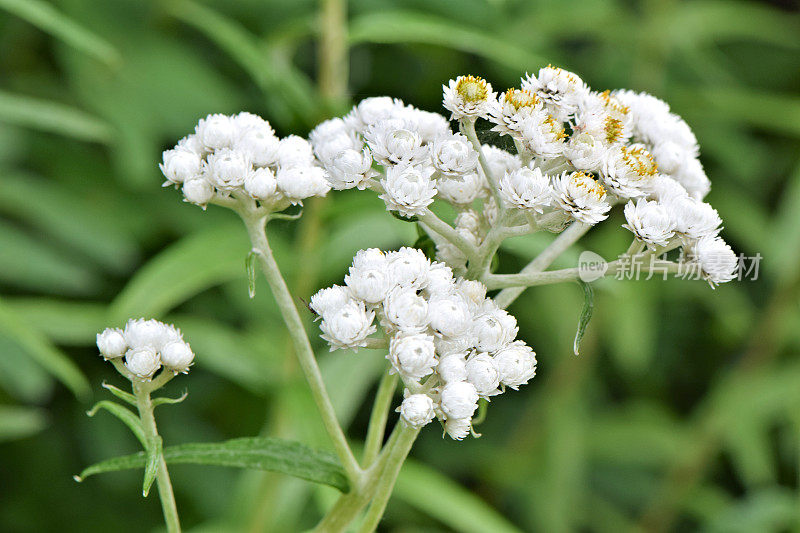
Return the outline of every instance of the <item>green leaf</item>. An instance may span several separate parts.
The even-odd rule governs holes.
[[[182,402],[186,399],[188,395],[188,391],[184,391],[182,395],[177,398],[159,397],[152,399],[153,408],[161,405],[173,404],[177,404]]]
[[[77,366],[64,354],[51,344],[47,338],[38,331],[32,328],[11,310],[6,307],[2,298],[0,298],[0,331],[19,345],[33,359],[45,370],[65,385],[78,397],[85,398],[90,390],[89,382]]]
[[[62,13],[58,11],[50,4],[39,0],[0,0],[0,7],[25,20],[44,31],[63,41],[74,48],[94,57],[111,66],[117,66],[122,60],[120,53],[111,43],[85,28]]]
[[[146,450],[146,459],[142,493],[144,497],[148,496],[151,487],[156,478],[163,451],[163,442],[160,436],[156,435],[148,443]]]
[[[481,56],[520,72],[530,71],[547,64],[547,60],[531,52],[527,48],[516,43],[513,39],[498,37],[494,34],[460,24],[453,20],[434,16],[428,13],[397,10],[368,13],[355,18],[351,22],[349,32],[350,44],[367,43],[418,43],[436,45],[474,54]]]
[[[192,234],[171,245],[141,268],[137,272],[110,306],[111,323],[119,323],[131,317],[144,316],[160,316],[170,309],[182,303],[201,291],[241,276],[241,255],[249,247],[246,235],[239,224],[228,224],[213,229]]]
[[[82,111],[59,103],[0,91],[0,121],[20,126],[28,127],[62,135],[89,142],[109,143],[113,136],[111,128],[101,120]]]
[[[43,429],[46,425],[46,417],[44,411],[40,409],[10,406],[0,406],[0,442],[24,438],[37,433]]]
[[[471,492],[457,484],[442,474],[412,460],[407,460],[399,475],[395,489],[396,496],[440,521],[451,529],[464,533],[484,533],[488,531],[495,533],[519,533],[518,529],[510,523],[500,514]]]
[[[141,443],[143,447],[148,448],[148,442],[145,436],[139,417],[134,414],[131,410],[117,403],[108,400],[104,400],[95,404],[86,414],[92,418],[99,410],[104,409],[122,421],[134,434]]]
[[[0,387],[21,403],[44,403],[52,392],[54,381],[52,377],[33,360],[19,344],[0,331]]]
[[[163,456],[168,464],[196,464],[254,469],[281,473],[316,483],[325,484],[344,492],[348,490],[348,482],[341,466],[333,455],[327,452],[311,449],[300,443],[278,439],[254,437],[235,439],[217,443],[191,443],[163,448]],[[82,480],[94,474],[131,469],[141,468],[145,466],[145,452],[109,459],[86,468],[76,479]]]
[[[36,325],[38,330],[53,342],[60,345],[66,345],[87,346],[95,343],[95,335],[106,327],[107,313],[105,306],[100,304],[75,301],[66,301],[43,298],[5,298],[5,306],[22,320],[29,324]]]
[[[248,254],[245,260],[245,268],[248,280],[248,292],[251,299],[255,297],[256,283],[256,271],[255,267],[256,257],[256,252],[251,250]]]
[[[124,391],[116,387],[105,382],[103,382],[102,387],[106,389],[118,398],[128,403],[128,404],[136,406],[137,402],[136,397],[132,394]]]
[[[594,294],[591,285],[581,280],[577,280],[584,290],[584,305],[580,317],[579,322],[574,341],[573,347],[575,356],[579,355],[579,346],[585,332],[587,326],[592,316],[594,304]]]

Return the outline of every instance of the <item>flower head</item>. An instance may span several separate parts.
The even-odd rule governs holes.
[[[491,84],[479,77],[468,75],[458,77],[454,80],[450,80],[447,86],[443,86],[443,106],[451,112],[451,120],[474,120],[479,117],[487,117],[496,103],[496,93],[492,91]]]
[[[559,207],[574,218],[588,224],[595,224],[605,219],[611,206],[606,200],[606,194],[604,188],[589,175],[581,172],[565,172],[553,179],[554,198]]]

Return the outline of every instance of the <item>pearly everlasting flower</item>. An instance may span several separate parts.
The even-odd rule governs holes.
[[[422,251],[415,248],[404,247],[397,251],[387,254],[387,268],[392,283],[404,287],[422,288],[427,282],[428,273],[431,267],[430,262]]]
[[[248,119],[247,122],[252,122],[241,130],[238,137],[235,142],[234,147],[236,151],[244,155],[251,163],[257,167],[266,167],[274,164],[278,156],[280,147],[280,140],[275,136],[274,131],[268,122],[252,114],[253,119]],[[240,114],[233,118],[235,122],[243,122]]]
[[[710,190],[710,182],[699,160],[695,158],[689,158],[685,163],[673,176],[687,191],[694,199],[702,200]]]
[[[331,351],[336,349],[355,348],[366,346],[366,338],[377,330],[373,324],[375,316],[374,311],[368,311],[363,302],[353,300],[338,308],[323,314],[323,319],[319,326],[323,332],[322,337],[331,344]]]
[[[117,328],[108,328],[96,335],[96,344],[101,355],[106,359],[118,358],[124,355],[128,348],[127,343],[124,336],[123,331]]]
[[[654,249],[658,246],[666,246],[675,233],[675,221],[666,208],[657,202],[647,200],[640,198],[636,203],[629,201],[624,208],[624,212],[627,223],[622,226],[631,231],[635,237],[646,244],[649,248]]]
[[[437,372],[440,378],[445,384],[453,382],[461,382],[467,380],[467,375],[465,355],[462,353],[451,353],[440,358],[437,368]]]
[[[560,156],[563,152],[565,148],[565,140],[567,136],[562,123],[554,119],[553,116],[544,111],[540,111],[524,121],[521,126],[521,131],[520,138],[523,144],[535,155],[546,159]]]
[[[457,419],[471,418],[478,406],[479,395],[474,385],[469,382],[452,382],[445,385],[441,391],[441,408],[443,412],[448,419],[452,418]]]
[[[520,158],[504,150],[494,146],[488,145],[483,145],[482,149],[491,173],[498,178],[507,172],[511,172],[522,167]]]
[[[425,111],[408,106],[402,115],[405,120],[412,124],[414,129],[420,136],[424,143],[432,143],[439,138],[452,135],[450,128],[449,122],[445,117],[438,113]]]
[[[399,409],[400,414],[403,420],[410,426],[414,428],[420,428],[431,422],[435,416],[433,400],[428,396],[424,394],[408,394],[408,390],[406,390],[406,395]]]
[[[576,133],[569,139],[564,148],[564,156],[578,171],[591,172],[599,170],[606,159],[609,147],[598,138],[586,133]]]
[[[675,197],[669,200],[666,206],[675,220],[676,232],[690,239],[698,239],[706,236],[718,234],[721,228],[722,221],[717,211],[709,204],[685,196],[683,197]]]
[[[424,298],[418,295],[413,288],[398,286],[389,291],[384,301],[384,309],[385,317],[391,327],[408,332],[416,332],[423,331],[427,326],[429,322],[428,309],[428,304]]]
[[[443,85],[443,105],[451,114],[451,120],[457,120],[465,119],[474,121],[478,117],[487,117],[497,102],[496,93],[492,92],[492,86],[482,78],[470,75],[458,77],[454,80],[450,80],[447,86]]]
[[[487,352],[495,352],[505,347],[513,341],[518,331],[517,323],[515,318],[504,310],[494,307],[490,308],[480,315],[476,317],[473,327],[473,332],[477,340],[475,345],[479,350]]]
[[[268,168],[257,168],[245,177],[244,184],[244,189],[252,198],[260,200],[268,200],[275,195],[277,188],[277,180],[273,172]]]
[[[595,224],[607,218],[607,213],[611,206],[606,200],[606,194],[604,188],[590,176],[582,172],[564,173],[553,178],[554,198],[559,207],[575,219],[588,224]]]
[[[470,172],[458,178],[447,179],[443,178],[438,179],[436,185],[437,193],[439,197],[455,205],[463,206],[472,204],[478,198],[485,195],[487,185],[485,179],[476,172]]]
[[[486,397],[498,394],[499,392],[500,376],[497,364],[493,358],[487,353],[479,353],[470,357],[466,362],[466,370],[468,382],[474,385],[479,395]]]
[[[295,135],[291,135],[280,140],[277,152],[277,160],[280,167],[308,167],[314,164],[314,160],[313,149],[309,141],[301,137]]]
[[[607,152],[601,174],[604,185],[612,192],[623,198],[634,198],[646,195],[651,185],[652,179],[657,175],[657,166],[653,157],[642,145],[633,145],[629,146],[620,146],[613,148]]]
[[[441,137],[433,143],[431,156],[433,166],[445,176],[454,177],[458,177],[474,170],[478,163],[478,154],[466,137],[459,133],[448,137]]]
[[[385,201],[388,210],[396,211],[404,216],[410,217],[420,214],[432,203],[437,191],[435,183],[431,178],[433,171],[433,167],[417,166],[393,166],[386,169],[386,177],[380,181],[385,192],[379,196]]]
[[[425,291],[427,296],[431,299],[438,297],[440,295],[446,295],[451,293],[454,281],[452,269],[445,264],[436,262],[430,265],[427,273]]]
[[[147,348],[157,352],[161,350],[167,343],[174,341],[181,340],[181,334],[173,327],[153,319],[146,320],[142,318],[140,319],[132,319],[127,322],[123,332],[128,347],[133,350],[139,350]]]
[[[309,306],[314,313],[319,317],[331,314],[349,303],[353,300],[353,296],[348,288],[336,285],[327,288],[323,288],[311,297]]]
[[[464,297],[455,291],[449,294],[434,294],[430,299],[428,303],[428,307],[430,326],[435,332],[442,336],[449,337],[458,337],[464,335],[471,326],[472,318],[468,305]]]
[[[368,186],[369,179],[377,175],[372,169],[372,157],[369,148],[365,147],[361,150],[351,149],[346,149],[338,152],[332,159],[327,167],[328,173],[326,176],[332,188],[336,190],[341,190],[350,189],[356,187],[360,190],[364,190]]]
[[[500,383],[515,390],[521,385],[527,384],[528,381],[535,376],[537,362],[534,351],[522,341],[515,341],[495,354],[494,358],[499,374]]]
[[[588,87],[576,74],[556,67],[548,66],[539,70],[538,75],[528,75],[522,79],[522,88],[534,94],[541,100],[549,104],[549,108],[557,112],[556,119],[565,123],[571,115],[575,113],[580,102],[589,91]]]
[[[702,276],[713,286],[730,281],[735,278],[738,266],[738,258],[729,245],[721,238],[715,235],[706,235],[696,240],[691,246],[689,256],[691,261],[699,266]]]
[[[204,119],[200,120],[195,130],[195,134],[198,140],[205,149],[210,151],[228,148],[232,146],[236,137],[236,133],[237,129],[232,117],[220,114],[209,115]]]
[[[232,190],[243,185],[246,178],[252,170],[252,166],[243,153],[228,149],[223,149],[208,156],[206,165],[204,168],[204,175],[207,180],[219,190]]]
[[[159,166],[162,172],[169,182],[176,184],[180,184],[199,177],[202,169],[202,159],[200,155],[195,152],[185,148],[177,147],[175,149],[167,150],[163,153],[163,161]]]
[[[453,418],[448,418],[445,424],[445,430],[452,439],[460,441],[467,437],[472,430],[471,417],[459,419]]]
[[[490,111],[488,119],[496,125],[491,129],[505,135],[520,137],[525,122],[533,117],[543,109],[542,101],[534,94],[524,89],[520,90],[512,88],[500,95],[497,106],[493,107]]]
[[[391,286],[385,270],[380,268],[361,268],[351,267],[349,270],[349,275],[345,276],[345,283],[350,289],[353,296],[364,301],[369,304],[376,304],[382,302],[386,297]]]
[[[344,119],[345,124],[353,131],[363,132],[368,127],[381,121],[400,117],[405,111],[405,106],[400,100],[387,97],[371,97],[363,100],[356,105]]]
[[[178,340],[167,343],[161,350],[161,360],[164,366],[177,373],[182,372],[186,373],[193,362],[194,354],[189,344],[182,340]]]
[[[382,165],[386,166],[400,164],[419,164],[427,157],[428,151],[427,145],[423,146],[421,136],[402,121],[384,121],[371,126],[365,131],[364,136],[375,160]]]
[[[500,179],[499,189],[502,199],[513,207],[521,209],[529,209],[541,214],[543,207],[550,205],[552,198],[552,194],[549,178],[541,172],[539,168],[532,169],[525,167],[506,174]]]
[[[148,380],[161,368],[161,362],[159,356],[153,348],[147,347],[143,348],[128,350],[125,356],[125,365],[127,369],[137,377]]]
[[[456,286],[461,294],[465,296],[470,307],[473,311],[478,309],[482,305],[486,298],[487,289],[485,285],[477,281],[462,278],[457,281]]]
[[[302,204],[302,200],[314,196],[325,196],[330,189],[326,176],[326,172],[322,168],[310,166],[290,166],[280,168],[277,174],[277,188],[294,204]]]
[[[437,362],[433,340],[433,336],[422,334],[400,334],[393,337],[390,342],[389,353],[386,357],[391,363],[395,371],[406,379],[416,381],[432,373]]]
[[[353,268],[360,269],[384,269],[388,263],[389,259],[384,252],[376,248],[370,248],[368,249],[358,251],[354,257],[352,264]]]
[[[666,204],[674,200],[688,197],[687,191],[675,180],[663,174],[658,174],[653,179],[650,187],[649,198],[656,200],[662,204]]]

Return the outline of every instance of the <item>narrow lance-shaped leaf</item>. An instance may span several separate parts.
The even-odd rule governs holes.
[[[136,406],[137,402],[135,396],[107,383],[103,382],[102,387],[106,389],[118,398],[132,405]]]
[[[331,453],[310,448],[300,443],[278,439],[253,437],[236,439],[217,443],[197,443],[172,446],[163,449],[163,457],[168,464],[196,464],[256,469],[286,474],[312,482],[331,486],[343,492],[348,490],[348,482],[342,467]],[[94,474],[145,467],[147,454],[140,452],[135,454],[110,459],[88,467],[75,478],[79,482]]]
[[[28,437],[42,430],[46,424],[46,418],[43,410],[32,408],[9,406],[0,406],[0,442]]]
[[[247,256],[245,260],[245,266],[248,279],[248,286],[249,296],[251,299],[255,297],[256,277],[255,264],[256,256],[256,252],[251,250],[251,251]]]
[[[180,397],[176,398],[159,397],[152,400],[153,408],[160,405],[171,404],[175,404],[180,403],[184,401],[188,395],[188,391],[184,391],[184,393]]]
[[[594,304],[594,294],[591,285],[581,280],[577,280],[584,290],[584,305],[581,313],[573,347],[575,356],[579,355],[579,346],[585,332],[587,326],[592,316]]]
[[[97,403],[91,410],[87,411],[88,416],[93,417],[101,409],[105,409],[119,419],[128,426],[140,442],[143,447],[147,448],[148,444],[139,418],[132,412],[123,406],[109,400],[105,400]]]
[[[142,493],[144,497],[148,496],[151,487],[157,476],[163,450],[163,442],[160,436],[156,435],[148,442],[145,451],[146,455],[145,470],[143,482],[143,489]]]

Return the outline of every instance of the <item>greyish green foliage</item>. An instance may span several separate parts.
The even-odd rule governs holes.
[[[738,252],[765,257],[758,280],[727,284],[713,291],[701,283],[602,280],[594,283],[594,312],[577,358],[570,354],[583,298],[574,285],[531,288],[513,306],[522,338],[538,350],[539,374],[522,393],[496,400],[477,440],[445,442],[433,427],[426,428],[401,476],[382,527],[389,531],[624,531],[629,530],[782,531],[800,526],[798,480],[800,420],[800,309],[797,304],[800,281],[800,20],[794,1],[446,0],[442,2],[354,0],[350,6],[351,90],[355,99],[385,93],[439,112],[442,83],[463,72],[483,75],[498,89],[517,84],[519,74],[552,63],[577,71],[593,87],[645,89],[666,100],[696,131],[713,188],[710,199],[727,223],[723,235]],[[254,111],[269,119],[281,134],[302,133],[333,111],[315,89],[316,3],[270,0],[156,1],[0,0],[0,427],[0,531],[140,531],[159,529],[160,513],[155,499],[141,500],[141,472],[108,473],[75,485],[71,477],[85,465],[138,450],[138,443],[112,416],[84,417],[92,401],[109,397],[99,384],[116,376],[93,350],[95,332],[133,316],[156,316],[182,328],[197,354],[196,367],[179,386],[189,388],[186,402],[157,411],[166,447],[259,435],[300,441],[316,449],[328,446],[314,405],[289,352],[289,343],[266,285],[248,288],[247,239],[232,213],[180,204],[177,192],[160,189],[159,154],[209,112]],[[296,531],[313,525],[336,492],[279,474],[177,465],[171,471],[184,524],[198,531]],[[298,299],[341,279],[356,249],[370,246],[392,248],[415,243],[414,225],[391,218],[374,196],[345,192],[306,205],[302,219],[271,224],[273,248]],[[338,414],[352,436],[365,434],[365,410],[384,364],[378,351],[327,354],[319,341],[319,358]],[[522,265],[547,243],[545,237],[508,240],[499,269]],[[588,249],[625,251],[630,235],[608,223],[582,241]],[[558,267],[575,266],[579,249]]]

